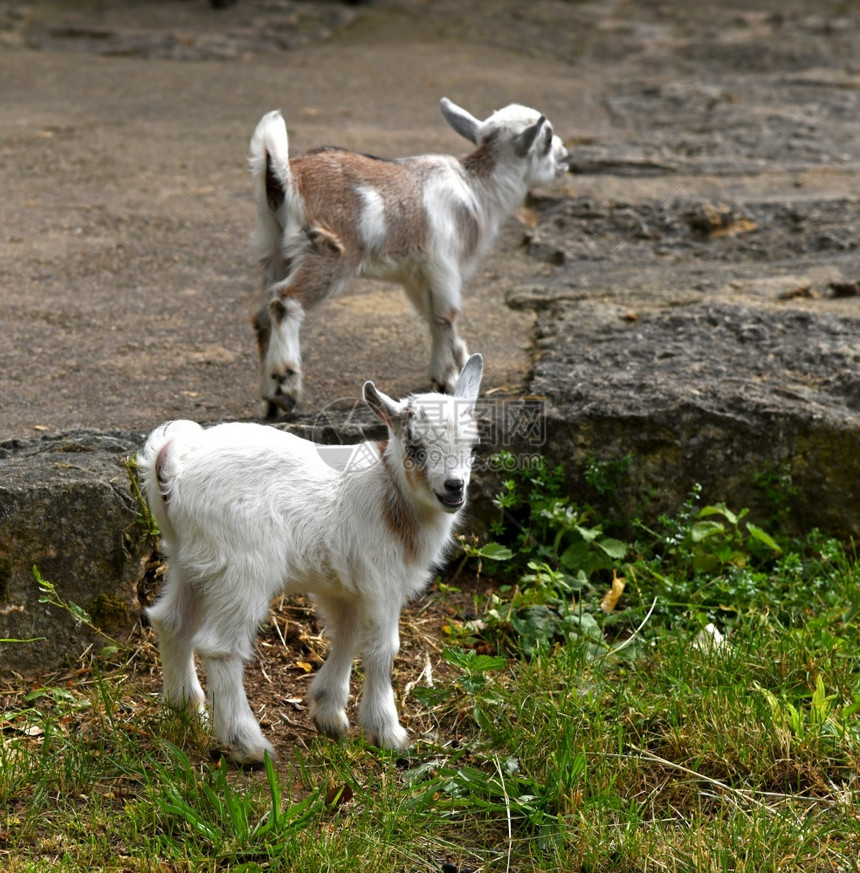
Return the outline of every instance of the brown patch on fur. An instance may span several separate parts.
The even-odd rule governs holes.
[[[307,229],[306,234],[309,242],[314,252],[323,255],[331,255],[342,256],[344,253],[344,247],[341,241],[336,234],[324,227],[320,226],[315,226]]]
[[[361,242],[355,218],[361,213],[362,200],[355,188],[364,180],[356,165],[377,163],[350,152],[326,149],[312,152],[292,159],[290,165],[296,190],[302,200],[305,219],[309,227],[324,228],[347,248],[357,249]]]
[[[481,228],[479,220],[474,211],[462,204],[458,204],[455,208],[455,219],[461,246],[461,255],[468,260],[476,255],[481,236]]]
[[[341,241],[347,252],[363,252],[363,244],[359,220],[365,205],[359,190],[368,186],[379,195],[384,204],[386,232],[386,248],[380,254],[391,256],[412,256],[425,248],[428,234],[422,199],[422,179],[414,171],[414,166],[404,161],[386,160],[344,150],[327,148],[315,150],[290,161],[297,191],[302,199],[307,221],[313,226],[325,227]]]
[[[307,310],[317,306],[328,297],[340,292],[357,271],[363,261],[382,257],[411,258],[426,250],[429,232],[423,206],[423,174],[415,172],[415,164],[408,161],[386,160],[341,149],[321,148],[290,159],[292,183],[302,203],[305,236],[307,241],[293,257],[286,287],[279,291],[280,297],[295,299]],[[361,218],[366,208],[362,189],[371,189],[383,202],[385,233],[378,250],[366,250],[361,227]]]
[[[277,212],[284,201],[285,197],[284,191],[279,180],[273,170],[271,157],[267,152],[266,156],[265,187],[267,200],[269,207],[273,212]]]
[[[388,475],[388,484],[383,505],[383,519],[387,528],[394,538],[399,541],[403,549],[407,563],[413,563],[417,560],[420,540],[420,534],[418,522],[414,510],[401,491],[391,470],[385,452],[387,441],[381,441],[376,444],[380,449],[382,464]]]
[[[353,275],[354,271],[343,269],[340,258],[336,256],[316,257],[311,256],[301,260],[297,269],[291,278],[289,286],[282,292],[283,296],[293,299],[300,303],[304,309],[310,310],[341,289],[349,278]]]
[[[429,488],[429,481],[426,475],[426,471],[422,465],[418,464],[409,464],[404,470],[406,477],[413,490],[418,490],[419,487]]]
[[[374,190],[379,194],[384,203],[386,230],[386,248],[384,254],[391,257],[413,257],[420,252],[426,250],[428,244],[429,230],[423,203],[423,174],[414,172],[414,168],[393,163],[391,171],[383,177],[373,181]]]
[[[169,488],[164,473],[164,467],[166,463],[167,453],[171,443],[169,439],[160,449],[156,458],[154,467],[156,479],[158,483],[163,502],[166,510],[169,503]]]
[[[268,309],[271,319],[276,325],[280,326],[286,317],[288,313],[286,306],[284,304],[281,293],[279,295],[271,300],[268,305]]]
[[[490,136],[485,142],[474,151],[462,159],[461,163],[466,171],[483,182],[491,178],[496,168],[497,162],[496,154],[497,150],[496,136]]]
[[[270,341],[271,333],[271,320],[267,304],[264,304],[252,318],[252,324],[255,332],[260,359],[264,359]]]

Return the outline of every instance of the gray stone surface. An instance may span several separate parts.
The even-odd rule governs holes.
[[[791,525],[798,532],[814,525],[845,536],[860,532],[860,431],[856,414],[860,406],[860,352],[857,345],[859,321],[787,306],[767,309],[734,302],[698,302],[636,316],[615,304],[587,301],[566,305],[546,326],[541,342],[546,350],[536,368],[531,390],[547,398],[548,457],[566,459],[573,489],[582,492],[582,471],[589,456],[611,461],[632,452],[633,462],[610,509],[641,512],[646,518],[676,510],[695,483],[710,500],[725,499],[736,508],[751,507],[761,519],[773,511],[759,482],[763,473],[782,481]]]
[[[676,197],[665,199],[540,198],[533,205],[537,219],[524,242],[534,256],[557,266],[551,279],[510,290],[508,305],[536,311],[534,369],[528,388],[547,400],[548,454],[566,463],[573,491],[582,493],[586,457],[615,459],[633,452],[629,476],[607,510],[653,514],[678,507],[694,483],[702,484],[707,496],[768,513],[758,481],[763,474],[783,481],[790,524],[798,531],[815,524],[835,534],[855,537],[860,529],[860,225],[857,197],[809,197],[785,190],[771,193],[767,200]]]
[[[3,669],[26,671],[59,666],[65,657],[75,659],[89,644],[100,641],[63,609],[39,602],[40,594],[33,567],[55,587],[60,598],[86,610],[100,628],[121,638],[132,628],[137,612],[137,582],[142,574],[142,558],[152,550],[138,521],[138,508],[122,459],[135,452],[140,439],[131,434],[78,432],[59,437],[27,441],[11,441],[0,444],[0,639],[34,640],[2,645]]]

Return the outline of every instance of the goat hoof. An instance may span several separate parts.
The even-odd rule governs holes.
[[[242,765],[255,765],[264,763],[265,758],[265,754],[269,754],[270,759],[274,760],[276,756],[274,748],[269,742],[261,738],[258,742],[251,744],[247,744],[242,742],[237,739],[227,744],[227,750],[230,757],[235,763]]]
[[[311,715],[313,722],[318,731],[332,739],[339,739],[347,733],[349,728],[349,722],[345,712],[340,712],[328,716],[324,716],[318,712]]]
[[[275,402],[276,406],[286,413],[290,413],[293,412],[297,404],[297,400],[295,397],[288,395],[276,395],[274,403]]]
[[[264,417],[271,420],[276,418],[281,414],[288,414],[293,412],[297,405],[297,399],[290,395],[278,393],[272,396],[264,396]]]
[[[370,745],[393,750],[402,750],[408,748],[410,744],[408,732],[398,724],[394,728],[375,730],[365,727],[364,732],[366,740]]]

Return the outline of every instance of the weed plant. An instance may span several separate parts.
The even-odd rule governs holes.
[[[860,808],[856,801],[860,755],[860,580],[854,546],[813,531],[800,540],[750,522],[747,512],[704,500],[698,488],[676,513],[647,526],[633,519],[612,525],[564,494],[562,472],[541,466],[506,482],[498,498],[499,518],[489,543],[463,537],[463,556],[420,606],[420,615],[437,614],[445,633],[431,637],[406,620],[403,636],[420,638],[426,670],[399,662],[404,714],[416,743],[399,755],[365,746],[358,734],[337,742],[311,734],[258,771],[228,766],[201,720],[161,709],[145,667],[152,641],[145,630],[133,646],[107,645],[61,675],[0,687],[0,869],[13,872],[50,870],[161,871],[579,871],[756,871],[848,871],[860,869]],[[589,466],[594,486],[610,490],[625,466]],[[76,612],[39,576],[46,605]]]

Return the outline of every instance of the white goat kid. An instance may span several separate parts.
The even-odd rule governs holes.
[[[512,104],[481,121],[447,99],[441,101],[442,114],[454,130],[476,145],[476,149],[461,159],[440,154],[386,160],[341,149],[321,148],[290,159],[285,122],[278,111],[267,113],[260,121],[250,142],[250,162],[258,214],[253,248],[265,271],[264,300],[254,320],[260,354],[263,414],[270,417],[293,409],[302,392],[302,368],[299,332],[305,313],[342,289],[353,277],[364,276],[399,283],[431,331],[431,378],[435,387],[450,393],[469,354],[456,329],[463,284],[497,236],[501,224],[523,201],[529,189],[555,180],[567,171],[570,155],[544,115],[526,107]]]
[[[173,421],[153,431],[138,459],[147,499],[161,530],[168,567],[161,598],[147,611],[159,638],[166,702],[176,707],[202,708],[206,699],[195,669],[194,652],[199,654],[206,671],[215,734],[238,762],[260,761],[272,751],[249,707],[243,684],[243,663],[251,658],[258,624],[265,619],[272,597],[281,591],[311,594],[331,639],[331,653],[308,690],[312,717],[319,730],[336,738],[346,733],[350,672],[356,652],[361,652],[365,678],[357,719],[370,743],[393,748],[404,748],[409,741],[397,715],[390,673],[399,646],[398,621],[403,603],[425,587],[433,567],[443,558],[465,503],[477,430],[473,414],[482,376],[482,357],[474,354],[463,368],[452,396],[433,393],[414,395],[396,403],[367,381],[363,391],[365,402],[388,427],[389,440],[356,445],[352,454],[358,461],[341,470],[329,465],[321,456],[323,447],[268,426],[244,423],[219,425],[205,430],[191,421]]]

